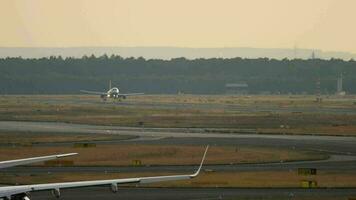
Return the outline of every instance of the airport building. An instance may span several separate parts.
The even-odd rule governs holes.
[[[226,94],[241,95],[249,94],[248,93],[248,84],[246,83],[227,83],[225,86],[225,88]]]

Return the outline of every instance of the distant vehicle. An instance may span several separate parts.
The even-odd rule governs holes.
[[[118,99],[118,100],[125,99],[128,97],[126,96],[131,96],[144,95],[144,93],[125,93],[127,94],[120,93],[120,90],[116,87],[111,87],[111,80],[109,83],[109,90],[106,92],[99,92],[95,91],[81,90],[79,91],[81,92],[89,94],[100,95],[101,99],[105,101],[109,98]]]
[[[194,178],[198,176],[201,170],[208,148],[206,147],[202,160],[198,169],[193,174],[161,176],[143,177],[132,178],[116,179],[103,180],[83,181],[74,182],[54,183],[41,184],[27,185],[5,186],[0,187],[0,200],[30,200],[30,192],[41,191],[52,191],[52,194],[59,199],[62,189],[77,188],[95,186],[109,186],[112,192],[116,193],[118,190],[118,184],[126,184],[130,183],[135,184],[140,184],[160,182],[169,181],[184,180],[188,180]],[[27,164],[38,162],[51,160],[69,156],[76,155],[76,153],[72,153],[68,154],[64,154],[31,158],[15,160],[5,161],[0,162],[0,169],[10,167]]]

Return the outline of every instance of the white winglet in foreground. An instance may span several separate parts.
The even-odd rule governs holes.
[[[204,153],[202,160],[199,167],[195,173],[187,175],[176,175],[164,176],[146,177],[119,179],[102,180],[90,181],[70,182],[62,183],[38,184],[34,185],[12,186],[0,187],[0,199],[4,199],[15,200],[19,199],[24,200],[29,200],[28,192],[38,191],[51,190],[54,196],[59,197],[61,189],[74,188],[94,186],[101,186],[106,185],[110,186],[113,192],[118,192],[118,184],[122,184],[133,183],[140,184],[159,182],[167,181],[184,180],[194,178],[199,175],[209,146],[207,146]]]

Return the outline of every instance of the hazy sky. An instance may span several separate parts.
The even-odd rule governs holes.
[[[356,0],[0,0],[0,47],[62,47],[85,46],[167,46],[190,47],[250,47],[273,48],[292,48],[296,45],[297,47],[337,51],[348,51],[356,53]]]

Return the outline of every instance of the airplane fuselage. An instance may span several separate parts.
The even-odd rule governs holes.
[[[125,99],[127,97],[124,95],[120,95],[120,91],[117,87],[113,87],[115,88],[110,88],[112,89],[108,90],[106,94],[102,94],[101,97],[104,101],[105,100],[108,98],[119,99],[123,98],[121,99]]]
[[[100,96],[104,101],[108,99],[109,98],[122,100],[120,99],[126,99],[127,96],[133,96],[142,95],[145,93],[120,93],[120,92],[119,88],[115,87],[111,88],[110,86],[110,89],[108,91],[104,92],[93,91],[85,90],[79,90],[84,93],[91,94],[100,95]]]

